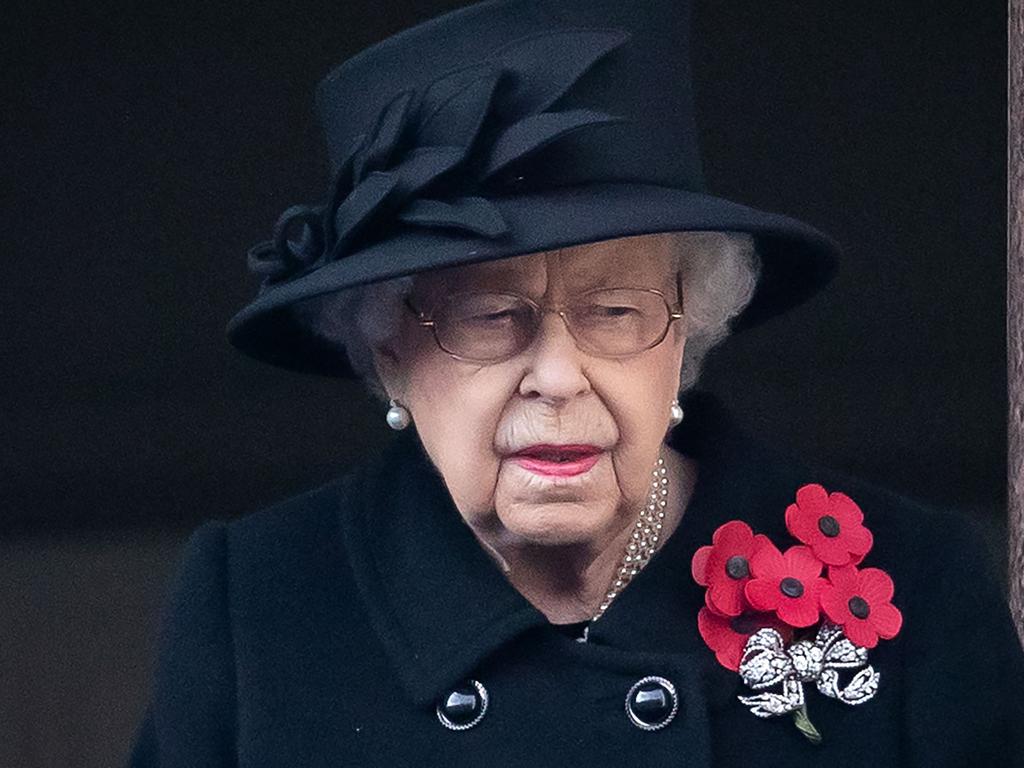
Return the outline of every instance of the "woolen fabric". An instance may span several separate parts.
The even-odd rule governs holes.
[[[591,630],[588,643],[578,643],[554,626],[513,588],[464,523],[413,429],[399,434],[383,455],[330,483],[234,521],[212,520],[199,527],[188,541],[164,616],[152,700],[139,729],[130,765],[136,768],[202,768],[216,766],[695,766],[1024,766],[1024,657],[989,555],[973,523],[854,478],[802,463],[745,433],[709,393],[691,392],[683,401],[687,418],[669,434],[668,443],[698,461],[699,479],[680,525]],[[848,494],[861,506],[875,542],[863,564],[890,572],[896,586],[893,602],[905,616],[901,633],[869,651],[869,662],[881,673],[878,694],[857,707],[824,697],[808,685],[808,711],[825,740],[817,747],[801,736],[788,716],[759,720],[736,697],[748,691],[737,674],[720,666],[696,630],[704,590],[690,576],[690,558],[722,522],[741,518],[785,548],[784,512],[799,487],[811,481]],[[681,699],[678,715],[660,731],[641,731],[626,716],[625,699],[632,684],[650,674],[672,681]],[[489,707],[479,724],[463,732],[443,728],[434,710],[437,702],[464,679],[478,680],[489,691]]]

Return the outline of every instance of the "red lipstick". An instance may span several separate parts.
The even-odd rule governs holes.
[[[601,449],[596,446],[584,444],[556,445],[548,444],[538,444],[526,448],[517,452],[510,457],[522,468],[539,475],[558,477],[568,477],[582,474],[590,470],[600,458]]]

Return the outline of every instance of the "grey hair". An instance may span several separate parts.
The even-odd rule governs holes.
[[[761,263],[752,236],[745,233],[709,231],[661,232],[650,237],[667,238],[682,279],[686,341],[680,374],[680,392],[687,390],[698,380],[706,355],[729,335],[729,321],[746,307],[753,295],[761,270]],[[372,350],[393,338],[399,330],[404,299],[412,292],[414,275],[389,280],[312,297],[296,303],[291,307],[296,319],[312,333],[347,353],[353,369],[375,396],[387,401],[387,395],[376,373]]]

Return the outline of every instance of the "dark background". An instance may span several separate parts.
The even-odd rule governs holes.
[[[333,65],[386,35],[466,2],[353,0],[343,3],[266,3],[241,9],[205,4],[35,4],[9,10],[1,55],[4,134],[0,351],[0,766],[113,765],[122,759],[146,698],[158,607],[184,537],[202,518],[240,515],[336,475],[389,439],[381,406],[353,384],[280,372],[240,356],[223,339],[226,320],[256,293],[244,256],[287,205],[318,199],[326,181],[324,149],[311,110],[313,86]],[[803,456],[860,473],[898,490],[984,521],[997,559],[1005,517],[1005,6],[996,2],[858,3],[780,0],[698,0],[693,45],[699,116],[708,185],[724,197],[797,216],[832,234],[848,251],[831,290],[782,318],[734,337],[709,358],[701,385],[717,392],[748,428]]]

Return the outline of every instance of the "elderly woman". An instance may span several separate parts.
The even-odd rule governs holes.
[[[334,481],[233,522],[211,521],[195,531],[186,549],[162,632],[154,692],[131,758],[134,766],[521,765],[1007,765],[1024,755],[1024,659],[978,536],[964,522],[839,473],[805,467],[746,436],[710,395],[693,389],[704,355],[727,335],[789,308],[826,284],[837,247],[807,224],[716,198],[702,191],[686,58],[687,12],[679,2],[633,5],[601,0],[492,0],[429,21],[371,47],[326,76],[316,96],[329,144],[333,181],[323,203],[285,210],[269,240],[250,251],[249,266],[264,278],[257,298],[228,324],[231,342],[253,357],[298,371],[360,376],[386,406],[385,420],[399,434],[384,453]]]

